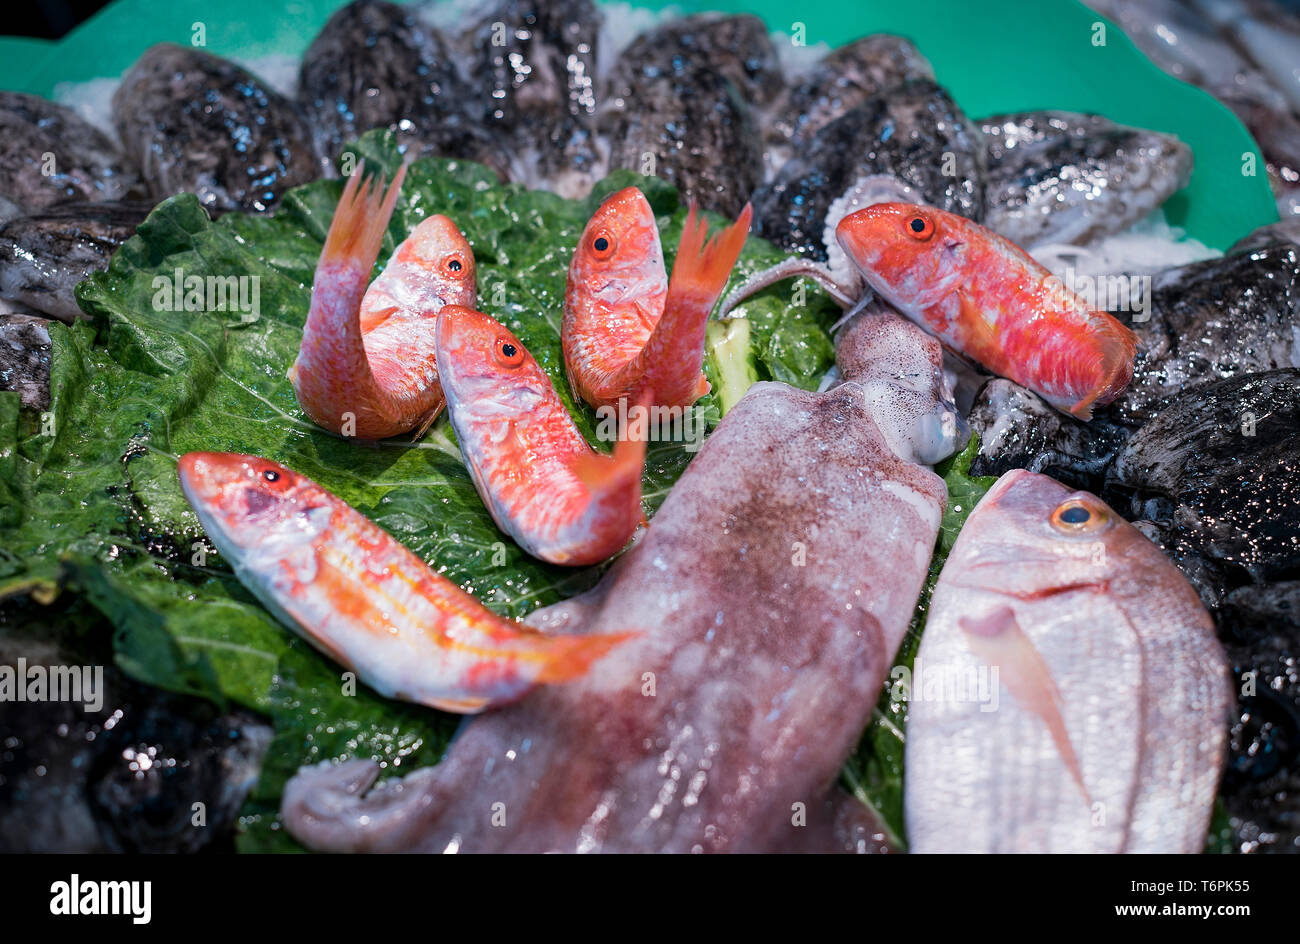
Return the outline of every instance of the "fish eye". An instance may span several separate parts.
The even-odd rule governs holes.
[[[616,241],[612,235],[606,231],[602,231],[597,233],[591,241],[591,247],[593,255],[598,259],[604,260],[610,257],[613,253],[616,246]]]
[[[522,347],[512,339],[500,336],[496,341],[495,349],[497,357],[501,364],[510,368],[515,368],[521,365],[524,359],[524,353]]]
[[[1055,508],[1051,516],[1051,524],[1057,531],[1067,534],[1091,533],[1105,527],[1110,522],[1110,517],[1106,510],[1095,503],[1079,498],[1068,498]]]
[[[445,259],[443,263],[443,270],[453,278],[459,278],[465,275],[468,270],[468,267],[458,254],[452,254]]]
[[[918,214],[909,218],[906,225],[908,234],[919,241],[924,241],[929,239],[933,235],[934,229],[934,221],[927,216]]]
[[[267,469],[263,471],[263,477],[266,481],[274,483],[278,481],[280,477],[279,473],[272,469]]]

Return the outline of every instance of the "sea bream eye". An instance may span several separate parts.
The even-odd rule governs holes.
[[[1111,520],[1105,509],[1094,500],[1073,497],[1067,499],[1055,508],[1051,516],[1051,523],[1054,529],[1064,534],[1093,533],[1105,527]]]
[[[263,473],[263,477],[266,481],[274,483],[278,481],[280,477],[279,473],[271,469],[266,469]]]

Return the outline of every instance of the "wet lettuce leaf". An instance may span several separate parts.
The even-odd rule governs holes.
[[[260,782],[249,801],[240,847],[251,851],[295,848],[279,829],[275,813],[283,783],[301,763],[355,756],[372,756],[389,770],[437,762],[459,718],[378,698],[281,626],[241,586],[206,540],[178,485],[175,461],[189,450],[249,452],[271,458],[310,476],[369,516],[433,566],[502,615],[515,617],[580,592],[598,580],[600,568],[562,569],[531,559],[495,527],[472,486],[444,417],[421,442],[356,443],[333,438],[304,418],[285,374],[298,350],[316,262],[344,182],[323,179],[289,193],[274,216],[228,214],[213,222],[190,194],[160,203],[104,271],[78,286],[78,300],[95,322],[52,326],[51,406],[43,415],[20,410],[15,394],[0,394],[0,597],[23,594],[41,602],[61,592],[95,607],[112,633],[116,663],[134,678],[165,689],[241,704],[270,716],[277,732]],[[562,362],[559,331],[568,262],[581,229],[603,196],[626,185],[640,186],[659,215],[669,265],[687,213],[670,184],[624,171],[611,176],[584,202],[501,184],[486,168],[464,161],[425,158],[411,165],[380,260],[426,215],[445,212],[466,232],[479,264],[480,307],[512,328],[546,370],[585,435],[595,441],[595,413],[571,397]],[[777,286],[746,303],[748,349],[730,349],[729,386],[769,377],[813,389],[833,360],[829,329],[839,312],[820,290]],[[172,282],[191,276],[222,279],[256,276],[258,310],[169,310]],[[693,455],[680,443],[651,443],[644,480],[645,510],[654,512]],[[403,159],[390,133],[366,134],[342,160],[364,159],[368,170],[391,177]],[[732,284],[783,257],[763,240],[749,239]],[[721,415],[712,394],[700,404],[711,424]]]

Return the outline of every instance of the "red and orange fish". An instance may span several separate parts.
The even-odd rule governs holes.
[[[691,206],[670,277],[666,273],[661,243],[653,211],[641,191],[630,186],[608,197],[584,228],[569,268],[562,327],[562,344],[569,377],[576,395],[596,407],[616,404],[620,399],[637,400],[647,393],[653,405],[687,407],[710,390],[702,371],[706,322],[744,245],[753,211],[747,205],[736,222],[709,240],[706,223]]]
[[[517,699],[536,685],[573,680],[630,634],[587,636],[546,635],[496,615],[427,565],[385,531],[319,485],[275,462],[245,454],[189,452],[178,461],[182,488],[209,538],[242,582],[275,616],[382,694],[458,713],[470,713]]]
[[[1114,400],[1131,380],[1137,344],[1135,335],[1110,314],[1092,308],[1023,250],[984,227],[958,215],[927,206],[884,202],[851,213],[838,224],[835,238],[871,286],[886,301],[940,339],[950,349],[1040,394],[1048,403],[1085,421],[1091,418],[1093,409]]]
[[[436,350],[451,425],[476,487],[497,525],[533,556],[556,564],[581,565],[599,562],[622,550],[644,518],[639,502],[646,441],[622,438],[609,456],[589,447],[547,376],[516,336],[487,314],[450,304],[439,313]],[[644,393],[639,405],[648,403]]]
[[[316,270],[311,303],[299,353],[288,373],[301,407],[314,422],[333,433],[365,439],[381,439],[412,431],[422,435],[444,407],[434,349],[436,314],[444,304],[474,305],[476,298],[475,260],[467,241],[450,219],[437,214],[426,219],[397,247],[380,277],[368,285],[404,176],[403,165],[385,194],[378,180],[364,181],[364,163],[345,187]]]

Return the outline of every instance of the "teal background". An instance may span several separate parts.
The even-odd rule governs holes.
[[[1256,146],[1234,115],[1204,92],[1170,77],[1151,64],[1115,26],[1074,0],[853,0],[808,5],[796,12],[778,0],[690,0],[670,4],[646,0],[644,7],[757,13],[774,29],[792,34],[796,15],[805,28],[806,43],[836,46],[871,32],[891,32],[910,37],[934,65],[939,80],[973,118],[1023,109],[1050,108],[1099,113],[1122,123],[1174,133],[1193,148],[1197,167],[1189,186],[1165,204],[1169,220],[1212,247],[1224,248],[1253,228],[1278,219]],[[49,96],[58,82],[120,76],[149,45],[163,41],[189,43],[194,22],[205,24],[208,52],[249,58],[279,53],[300,55],[328,17],[345,0],[293,0],[278,6],[261,0],[118,0],[59,41],[0,38],[0,88]],[[1244,154],[1255,153],[1256,177],[1243,175]],[[1094,24],[1105,25],[1105,46],[1093,46]]]

